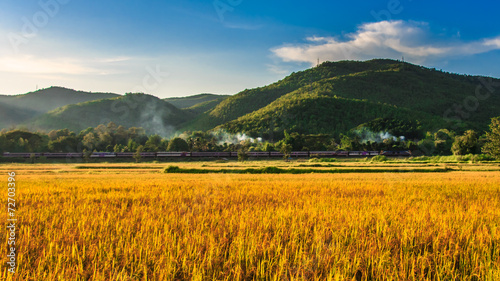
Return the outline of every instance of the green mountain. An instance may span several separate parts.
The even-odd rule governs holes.
[[[48,130],[67,128],[73,131],[78,132],[89,127],[95,127],[101,124],[106,124],[110,122],[127,127],[143,127],[148,134],[158,134],[164,136],[170,136],[176,131],[179,125],[193,118],[194,114],[180,109],[165,101],[153,96],[144,94],[125,94],[127,95],[109,99],[105,99],[63,106],[47,113],[35,119],[34,121],[27,124],[30,128]]]
[[[394,60],[372,60],[364,62],[343,61],[339,62],[326,62],[314,68],[292,74],[284,79],[268,86],[244,91],[223,101],[212,110],[200,115],[184,125],[187,129],[210,129],[216,126],[226,129],[231,133],[244,132],[256,136],[270,136],[282,134],[284,130],[313,134],[320,133],[338,134],[378,118],[419,121],[422,131],[447,128],[459,131],[469,128],[480,130],[486,129],[491,117],[497,116],[500,111],[500,95],[496,93],[488,93],[485,85],[477,98],[476,89],[483,84],[496,85],[500,80],[483,77],[451,74]]]
[[[18,125],[32,118],[47,112],[66,105],[89,101],[117,97],[120,95],[109,93],[92,93],[80,91],[59,87],[52,87],[20,95],[8,96],[0,95],[0,100],[1,114],[3,118],[0,122],[0,128],[4,128]]]
[[[164,100],[179,108],[184,109],[191,108],[202,107],[210,109],[207,105],[209,104],[214,106],[216,105],[229,96],[227,95],[203,94],[199,94],[197,95],[189,96],[185,97],[165,98]]]

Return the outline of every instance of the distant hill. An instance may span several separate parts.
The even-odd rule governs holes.
[[[211,105],[215,104],[230,96],[226,95],[204,94],[200,94],[196,95],[184,97],[165,98],[164,100],[181,109],[185,109],[187,108],[200,106],[202,104],[206,105],[210,104]],[[207,108],[209,107],[204,107]]]
[[[78,132],[89,127],[93,127],[111,122],[127,127],[143,127],[148,134],[159,134],[163,136],[169,136],[176,131],[179,125],[193,118],[194,114],[181,110],[169,103],[154,96],[143,94],[125,94],[127,95],[109,99],[105,99],[75,104],[64,106],[49,112],[35,119],[34,121],[26,125],[33,129],[42,129],[47,130],[67,128],[75,132]]]
[[[11,96],[0,95],[0,104],[2,104],[2,115],[7,115],[7,112],[13,112],[7,116],[8,120],[3,118],[0,122],[0,128],[4,128],[13,125],[18,125],[34,117],[63,106],[88,101],[117,97],[120,95],[109,93],[92,93],[80,91],[59,87],[51,87],[26,94]]]
[[[31,118],[37,114],[37,113],[30,110],[22,109],[15,107],[11,105],[7,105],[0,102],[0,129],[14,127],[20,123]]]
[[[473,110],[462,109],[462,122],[457,126],[445,119],[447,111],[450,119],[457,114],[448,112],[474,97],[476,88],[489,78],[451,74],[394,60],[371,60],[364,62],[343,61],[339,62],[325,62],[317,67],[296,73],[268,86],[243,91],[224,100],[212,110],[198,116],[193,120],[185,124],[185,128],[194,129],[209,129],[219,126],[233,132],[244,132],[254,135],[282,134],[283,130],[314,134],[319,133],[327,133],[336,135],[377,118],[396,119],[420,121],[422,131],[439,128],[448,128],[460,131],[469,128],[480,130],[486,129],[491,117],[500,115],[500,95],[498,91],[490,95],[486,101],[479,101],[477,108]],[[494,80],[497,84],[500,80]]]

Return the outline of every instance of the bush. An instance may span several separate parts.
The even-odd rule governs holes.
[[[238,161],[242,161],[241,162],[248,160],[249,157],[247,152],[244,150],[239,150],[238,153]]]
[[[386,162],[388,160],[386,156],[384,155],[379,155],[375,156],[371,158],[371,162]]]
[[[181,169],[177,166],[173,166],[171,165],[164,169],[164,173],[177,173],[181,172]]]
[[[282,169],[272,166],[267,166],[269,167],[264,167],[266,168],[261,169],[262,173],[271,174],[280,174],[282,171]]]

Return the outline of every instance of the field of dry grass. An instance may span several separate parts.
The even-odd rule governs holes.
[[[395,171],[384,173],[303,174],[163,174],[164,164],[144,164],[0,165],[0,173],[16,171],[19,230],[17,234],[19,248],[17,273],[11,276],[4,267],[0,278],[10,280],[363,280],[500,280],[500,171],[482,171],[498,169],[498,165],[467,165],[446,173],[396,173],[409,165],[379,164]],[[179,167],[211,169],[262,166],[260,162],[242,163],[179,163]],[[275,162],[268,165],[300,168],[300,163]],[[1,254],[3,266],[6,261],[5,246]],[[0,220],[7,221],[7,213],[2,212]],[[2,232],[5,242],[8,233]]]

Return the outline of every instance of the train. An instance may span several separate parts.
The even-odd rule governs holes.
[[[406,150],[404,151],[294,151],[290,152],[290,157],[295,158],[304,158],[319,157],[323,158],[342,157],[370,157],[380,155],[395,157],[408,157],[412,155],[410,150]],[[238,152],[140,152],[141,158],[229,158],[238,157]],[[83,153],[13,153],[5,152],[2,156],[6,158],[38,158],[42,157],[49,158],[83,158]],[[132,152],[93,152],[89,158],[133,158],[136,153]],[[267,152],[257,151],[247,152],[248,157],[255,158],[270,158],[283,157],[284,153],[273,151]]]

